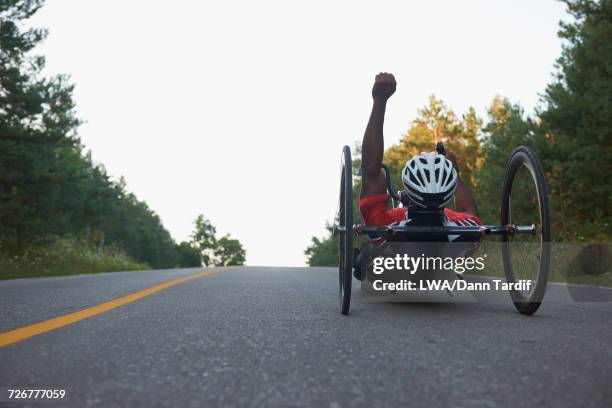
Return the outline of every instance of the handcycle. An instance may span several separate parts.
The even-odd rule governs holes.
[[[417,222],[411,225],[372,226],[363,224],[354,224],[353,213],[353,177],[352,160],[350,147],[344,146],[342,150],[340,194],[338,210],[333,231],[339,238],[339,290],[340,310],[343,315],[348,314],[350,308],[353,271],[356,263],[353,245],[355,237],[362,235],[400,242],[410,242],[448,240],[449,235],[476,241],[491,236],[500,236],[504,275],[507,283],[519,282],[523,279],[529,279],[533,283],[528,291],[513,289],[508,290],[515,307],[521,314],[532,315],[539,308],[546,289],[550,262],[550,230],[547,186],[542,167],[536,153],[528,146],[520,146],[513,151],[506,165],[501,198],[500,223],[496,225],[460,226],[429,225]],[[535,252],[535,270],[525,270],[520,263],[522,247],[518,243],[527,242]],[[389,168],[383,164],[388,194],[394,207],[404,200],[393,187]],[[440,141],[436,147],[437,154],[445,154],[444,144]],[[415,212],[410,218],[419,218],[419,213]]]

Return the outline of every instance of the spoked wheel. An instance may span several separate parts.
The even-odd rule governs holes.
[[[508,283],[522,282],[528,285],[510,290],[510,294],[515,306],[520,313],[531,315],[538,309],[544,296],[548,279],[550,255],[550,230],[547,186],[541,165],[535,153],[529,147],[521,146],[514,151],[507,165],[502,195],[501,216],[501,224],[528,225],[534,224],[537,232],[533,235],[516,234],[502,236],[502,252],[506,279]]]
[[[352,191],[352,167],[351,152],[349,146],[344,146],[342,153],[342,164],[340,192],[338,220],[339,244],[339,289],[340,309],[342,314],[347,315],[350,307],[353,259],[353,214]]]

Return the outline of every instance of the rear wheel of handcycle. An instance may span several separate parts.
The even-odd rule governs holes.
[[[344,146],[342,153],[342,163],[339,204],[338,220],[339,230],[339,296],[341,313],[345,315],[349,312],[351,296],[352,270],[353,256],[353,214],[352,191],[352,167],[351,152],[349,146]]]
[[[529,147],[521,146],[514,151],[507,165],[502,194],[501,213],[501,224],[528,225],[535,225],[536,231],[535,235],[522,234],[506,235],[502,236],[502,252],[505,275],[508,283],[523,282],[522,287],[510,289],[510,294],[515,307],[520,313],[531,315],[538,309],[543,299],[547,284],[550,260],[550,229],[547,185],[541,165],[535,153]]]

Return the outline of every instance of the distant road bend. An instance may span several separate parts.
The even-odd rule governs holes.
[[[239,267],[215,270],[189,269],[114,273],[0,281],[0,385],[20,387],[51,386],[65,388],[69,395],[66,406],[299,406],[349,407],[356,406],[506,406],[519,407],[550,406],[612,407],[612,302],[577,303],[562,294],[566,287],[554,284],[538,313],[531,317],[519,315],[510,304],[452,303],[368,303],[360,301],[358,284],[354,288],[351,315],[342,317],[338,310],[336,268]]]

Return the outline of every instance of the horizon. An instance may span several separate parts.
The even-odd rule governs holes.
[[[527,114],[532,114],[547,83],[551,82],[555,61],[562,49],[557,34],[559,20],[568,18],[563,5],[553,1],[533,3],[525,0],[508,6],[481,1],[470,2],[473,7],[447,2],[432,4],[400,4],[398,11],[371,22],[373,12],[362,3],[313,3],[290,6],[278,1],[255,5],[232,2],[220,4],[178,2],[171,9],[158,2],[86,4],[75,1],[45,4],[27,25],[49,28],[49,37],[33,52],[47,57],[46,74],[71,74],[77,115],[86,122],[78,129],[81,140],[96,162],[101,162],[115,179],[124,176],[129,190],[156,212],[175,240],[186,240],[193,228],[193,219],[202,212],[222,234],[229,233],[247,248],[247,265],[297,266],[306,263],[303,253],[313,236],[321,236],[336,207],[341,145],[353,146],[363,135],[371,103],[370,92],[375,73],[383,71],[395,73],[399,88],[389,103],[385,128],[385,147],[397,142],[432,93],[460,116],[472,105],[481,117],[496,94],[521,104]],[[378,2],[376,10],[389,10]],[[413,17],[407,25],[403,16]]]

